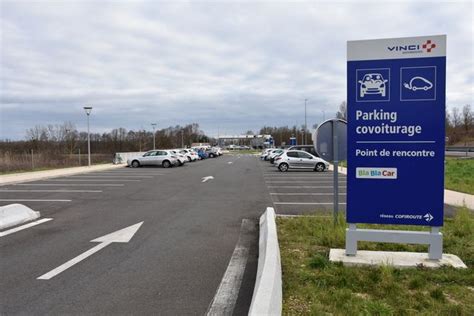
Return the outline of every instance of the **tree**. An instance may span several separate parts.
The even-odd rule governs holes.
[[[336,112],[336,116],[338,119],[342,119],[347,120],[347,105],[345,101],[344,101],[339,105],[339,109],[337,113]]]
[[[473,124],[473,113],[472,113],[470,105],[469,106],[468,104],[464,106],[462,112],[462,125],[464,130],[466,134],[467,137]]]

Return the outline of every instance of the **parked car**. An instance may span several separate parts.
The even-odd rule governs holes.
[[[203,159],[207,159],[208,157],[208,155],[205,150],[202,149],[198,149],[197,154],[198,152],[198,155],[201,160]]]
[[[316,151],[314,147],[314,145],[295,145],[290,147],[289,146],[288,150],[302,150],[307,152],[313,155],[313,156],[320,157]]]
[[[280,156],[276,157],[274,162],[274,166],[278,168],[281,172],[285,172],[291,169],[310,169],[318,172],[322,172],[329,169],[329,163],[324,160],[309,153],[304,151],[298,150],[284,151]]]
[[[207,154],[209,158],[215,158],[219,156],[220,156],[217,149],[213,147],[209,148],[208,147],[205,151]]]
[[[179,153],[183,155],[187,158],[188,162],[192,162],[197,160],[199,159],[198,156],[197,152],[191,149],[181,149],[180,148]]]
[[[276,149],[278,150],[275,150],[270,154],[268,159],[272,165],[274,163],[274,159],[278,156],[282,154],[285,150],[281,149]]]
[[[179,154],[179,149],[178,149],[169,150],[177,157],[178,163],[179,166],[183,166],[188,160],[186,156],[180,153]]]
[[[161,166],[167,168],[178,165],[178,157],[169,150],[153,150],[147,152],[142,156],[134,157],[127,160],[127,166],[133,167],[135,168],[143,166]]]
[[[274,152],[279,149],[272,148],[264,157],[264,160],[267,161],[271,158],[270,157],[273,153]]]
[[[261,153],[260,158],[262,160],[267,160],[265,159],[266,157],[266,156],[270,154],[270,152],[274,150],[274,148],[268,148],[266,149]]]

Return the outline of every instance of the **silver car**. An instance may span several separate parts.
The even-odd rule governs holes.
[[[136,168],[142,166],[161,166],[167,168],[178,165],[178,161],[177,156],[170,151],[166,150],[153,150],[146,152],[143,156],[135,157],[131,158],[127,160],[127,165]]]
[[[274,159],[274,166],[278,168],[282,172],[288,171],[290,169],[309,169],[320,172],[327,170],[330,167],[328,162],[309,153],[305,151],[297,150],[292,150],[290,151],[286,151],[281,154]]]

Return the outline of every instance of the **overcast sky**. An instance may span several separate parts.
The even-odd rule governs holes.
[[[453,2],[404,1],[400,2],[320,1],[291,3],[277,2],[220,2],[97,1],[1,1],[1,116],[0,139],[24,139],[26,129],[38,124],[57,124],[72,120],[80,131],[86,129],[86,117],[82,108],[86,104],[94,107],[91,117],[91,131],[102,132],[121,126],[130,129],[151,129],[150,123],[157,122],[159,127],[196,122],[209,135],[240,133],[250,129],[256,131],[263,126],[304,124],[304,99],[308,98],[308,127],[335,114],[338,106],[346,97],[346,40],[448,34],[447,104],[451,107],[473,104],[474,86],[473,37],[473,5],[471,1]]]

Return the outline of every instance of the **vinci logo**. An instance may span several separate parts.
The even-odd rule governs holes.
[[[435,47],[436,49],[436,44],[431,41],[432,40],[427,40],[426,42],[420,45],[420,44],[403,45],[393,46],[388,46],[387,49],[392,52],[400,52],[404,54],[407,53],[421,53],[425,52],[430,53]]]
[[[397,179],[397,168],[377,168],[363,167],[360,167],[356,168],[356,178],[361,179]]]

